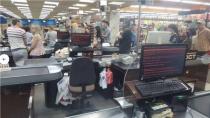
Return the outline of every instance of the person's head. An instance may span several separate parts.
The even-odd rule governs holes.
[[[169,24],[171,25],[168,25],[168,31],[171,31],[169,32],[174,33],[178,34],[178,29],[177,25],[173,24]]]
[[[30,28],[28,27],[26,27],[24,28],[26,32],[30,32]]]
[[[34,34],[32,35],[36,34],[40,34],[41,36],[41,27],[38,25],[31,25],[31,32]]]
[[[13,21],[12,19],[12,25],[14,26],[21,27],[20,21],[18,19],[14,19]]]
[[[205,22],[201,20],[199,21],[197,21],[197,27],[199,31],[200,29],[200,31],[204,29],[205,27]]]
[[[8,27],[11,27],[11,24],[8,24]]]
[[[137,26],[134,24],[132,24],[130,28],[132,32],[137,32]]]
[[[103,20],[102,23],[102,27],[109,27],[109,22],[105,20]]]

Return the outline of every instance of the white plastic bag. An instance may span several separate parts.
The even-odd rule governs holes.
[[[106,74],[106,69],[104,69],[100,74],[99,86],[103,89],[106,89],[107,87]]]
[[[69,90],[69,76],[65,76],[64,74],[64,77],[57,83],[58,93],[57,91],[56,104],[57,104],[61,103],[62,105],[67,106],[68,104],[72,104],[72,101],[76,99],[72,97],[72,95]]]

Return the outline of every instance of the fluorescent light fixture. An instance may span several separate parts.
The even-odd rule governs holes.
[[[55,2],[45,1],[44,5],[45,4],[54,5],[58,6],[59,2]]]
[[[59,13],[56,15],[66,15],[68,13]]]
[[[87,13],[93,13],[95,11],[84,11]]]
[[[100,6],[107,6],[107,0],[100,0]]]
[[[111,2],[108,4],[115,5],[121,5],[125,3],[123,2]]]
[[[93,8],[90,10],[95,11],[99,11],[99,9]]]
[[[85,12],[83,10],[79,10],[78,13],[79,14],[83,14]]]
[[[202,2],[189,0],[161,0],[164,1],[177,2],[188,4],[201,5],[205,5],[210,6],[210,2]]]
[[[210,5],[210,2],[206,3],[208,2],[204,2],[192,1],[190,1],[184,0],[180,2],[188,4],[203,5]]]
[[[30,9],[28,8],[19,8],[20,11],[30,11]]]
[[[50,14],[52,12],[48,11],[42,11],[41,14]]]
[[[134,8],[138,8],[140,6],[138,5],[130,5],[130,7]]]
[[[43,8],[55,8],[56,6],[47,5],[43,5]]]
[[[31,11],[27,10],[23,10],[25,11],[21,11],[21,13],[31,13]]]
[[[12,3],[18,2],[19,3],[27,3],[27,0],[11,0]]]
[[[19,6],[16,8],[21,9],[25,9],[30,7],[19,7]]]
[[[182,0],[163,0],[161,1],[165,1],[176,2],[180,2]]]
[[[77,7],[67,7],[70,9],[80,9]]]
[[[142,6],[142,8],[154,9],[161,10],[167,10],[180,11],[190,11],[190,9],[174,8],[169,7],[171,8],[168,7],[164,7],[150,6]],[[138,8],[140,6],[136,5],[131,5],[130,7],[134,8]]]
[[[82,4],[76,3],[78,4],[74,4],[73,6],[80,7],[86,7],[88,5],[86,4]]]
[[[78,15],[71,15],[71,17],[76,17],[80,15]]]
[[[15,3],[16,6],[28,6],[30,5],[26,4]]]
[[[79,2],[89,3],[93,3],[97,0],[79,0]]]
[[[51,8],[42,8],[42,10],[54,10]]]

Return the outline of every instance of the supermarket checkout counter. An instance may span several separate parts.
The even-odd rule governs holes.
[[[25,60],[25,65],[21,67],[11,67],[10,70],[0,72],[1,77],[0,80],[1,81],[0,85],[1,89],[1,107],[2,105],[1,114],[2,112],[1,117],[5,118],[14,118],[15,115],[16,117],[17,118],[28,118],[30,113],[29,106],[29,102],[34,98],[30,96],[33,89],[33,85],[36,84],[40,83],[44,83],[47,85],[48,83],[60,80],[63,76],[62,72],[62,67],[52,59],[31,59],[33,60],[28,59],[30,60]],[[8,111],[12,111],[12,115],[10,112]],[[44,63],[46,64],[41,64]]]
[[[6,55],[11,56],[12,55],[10,49],[10,47],[0,47],[0,54],[8,54]]]
[[[188,83],[188,82],[192,83],[190,82],[194,83],[195,91],[200,91],[205,90],[206,82],[207,82],[208,68],[208,64],[210,64],[210,60],[208,63],[208,60],[203,60],[203,58],[198,58],[195,60],[187,60],[185,66],[185,71],[184,75],[179,78],[181,79]],[[112,69],[114,78],[118,78],[116,79],[114,79],[114,83],[117,88],[120,89],[121,89],[123,85],[122,84],[124,80],[124,76],[127,70],[127,74],[125,80],[126,81],[130,81],[137,80],[138,77],[139,79],[139,70],[140,64],[139,66],[139,62],[137,59],[136,63],[130,64],[132,65],[122,63],[121,61],[119,62],[112,62],[111,69]]]

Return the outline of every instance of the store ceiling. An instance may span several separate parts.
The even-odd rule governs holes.
[[[88,11],[88,13],[92,11],[91,9],[95,9],[99,8],[99,1],[101,0],[94,0],[97,2],[91,3],[83,3],[78,1],[80,0],[25,0],[27,2],[29,8],[29,12],[31,12],[31,17],[34,18],[40,18],[40,14],[41,16],[41,18],[48,17],[46,18],[51,18],[57,15],[58,15],[58,13],[67,13],[71,12],[71,14],[76,14],[78,10],[79,9],[69,9],[69,7],[74,7],[73,5],[77,4],[78,3],[83,4],[87,4],[87,6],[85,7],[79,7],[80,10]],[[176,1],[180,1],[178,0],[152,0],[154,1],[152,5],[156,6],[167,7],[190,9],[210,9],[210,5],[199,5],[195,3],[201,2],[208,3],[210,4],[210,0],[184,0],[187,1],[193,1],[194,3],[189,4],[191,3],[173,2]],[[23,9],[21,10],[17,8],[17,4],[22,1],[25,1],[23,0],[5,0],[1,0],[1,5],[5,8],[22,18],[25,18],[30,16],[30,13],[29,13]],[[113,10],[119,8],[125,8],[124,10],[136,11],[139,8],[132,8],[128,6],[132,5],[136,5],[138,4],[138,0],[108,0],[108,5],[112,11]],[[47,8],[50,5],[45,3],[46,1],[51,2],[59,2],[59,4],[54,6],[48,13],[44,13],[47,11],[42,9],[44,5],[48,5]],[[111,2],[114,2],[124,2],[124,4],[120,5],[110,5]],[[86,2],[91,0],[85,0]],[[11,1],[12,1],[14,2],[12,3]],[[16,3],[16,5],[13,4]]]

